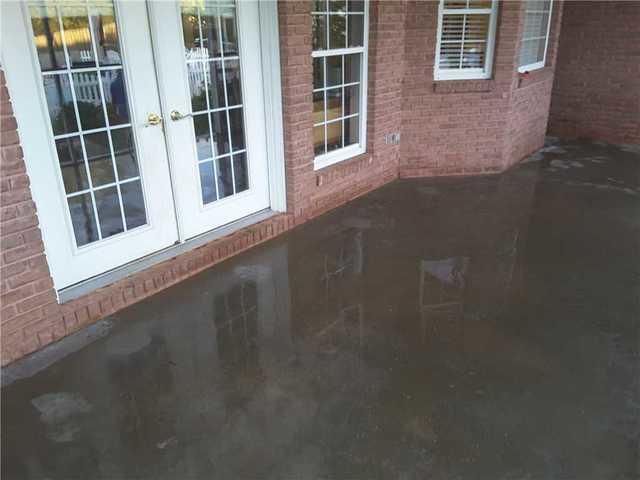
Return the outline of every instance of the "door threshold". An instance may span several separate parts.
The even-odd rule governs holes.
[[[271,209],[265,209],[223,226],[158,251],[96,276],[57,291],[58,301],[62,304],[78,298],[100,288],[107,286],[126,277],[201,246],[254,224],[265,220],[279,214]]]

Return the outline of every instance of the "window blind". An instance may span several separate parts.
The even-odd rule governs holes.
[[[496,6],[492,0],[442,0],[440,5],[439,20],[439,31],[436,67],[436,78],[482,78],[490,74],[490,58],[493,47],[494,36],[493,27]]]

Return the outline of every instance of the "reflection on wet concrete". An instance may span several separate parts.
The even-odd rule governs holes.
[[[321,478],[638,479],[640,474],[640,153],[635,147],[616,147],[595,143],[555,143],[504,175],[479,178],[398,181],[118,314],[109,332],[28,377],[8,382],[2,391],[2,478],[149,478]]]

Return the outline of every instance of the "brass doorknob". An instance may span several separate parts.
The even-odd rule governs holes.
[[[162,121],[162,117],[159,115],[155,113],[149,113],[147,118],[147,122],[144,126],[154,126],[159,125]]]
[[[170,113],[170,116],[173,121],[178,121],[186,118],[194,116],[190,113],[186,114],[182,114],[182,113],[176,110],[172,110]]]

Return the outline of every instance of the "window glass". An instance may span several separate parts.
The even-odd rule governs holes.
[[[346,158],[352,150],[345,151],[345,158],[339,158],[339,151],[349,147],[361,145],[360,127],[366,123],[363,110],[364,98],[363,72],[366,68],[366,5],[365,1],[345,0],[315,0],[312,13],[313,77],[313,140],[316,166],[325,166],[324,158],[330,158],[336,161]]]
[[[547,46],[552,5],[551,0],[527,0],[525,8],[525,12],[523,32],[521,42],[519,60],[519,71],[525,71],[544,67]]]

